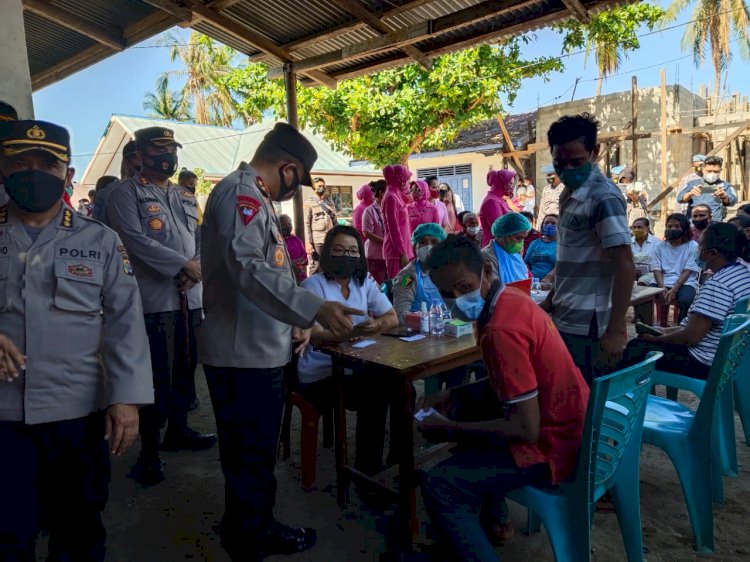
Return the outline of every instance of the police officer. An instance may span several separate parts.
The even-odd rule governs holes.
[[[310,184],[309,171],[318,157],[312,145],[293,127],[280,122],[265,136],[249,165],[245,164],[222,180],[213,190],[207,202],[202,229],[202,259],[205,283],[206,319],[200,336],[200,352],[216,417],[225,487],[225,514],[219,527],[223,546],[233,560],[256,561],[270,554],[299,552],[313,546],[316,536],[313,529],[291,529],[273,519],[276,483],[273,473],[284,398],[282,387],[282,368],[289,362],[292,339],[292,326],[307,328],[316,320],[339,336],[350,333],[353,325],[347,315],[364,314],[333,302],[328,302],[297,286],[273,203],[291,198],[302,184]],[[294,337],[298,345],[305,344],[297,331]]]
[[[138,406],[153,402],[150,361],[138,289],[127,254],[117,235],[97,222],[81,216],[62,203],[65,184],[70,175],[69,133],[60,126],[40,121],[16,121],[2,143],[2,171],[10,203],[0,209],[0,456],[0,561],[35,561],[34,545],[42,516],[49,535],[49,560],[104,561],[106,534],[100,517],[107,500],[110,475],[109,453],[121,455],[135,439],[138,429]]]
[[[11,122],[17,120],[18,118],[16,110],[8,103],[0,101],[0,138],[2,138],[7,132]],[[3,206],[7,204],[9,199],[2,185],[2,179],[0,179],[0,206]]]
[[[171,183],[170,178],[177,169],[177,149],[182,146],[175,141],[172,130],[161,127],[151,127],[135,131],[136,150],[140,153],[142,168],[140,174],[117,185],[111,193],[107,206],[107,217],[112,228],[119,233],[132,258],[135,275],[140,287],[150,345],[155,394],[155,406],[141,411],[141,454],[130,475],[145,487],[156,484],[165,479],[159,453],[160,427],[168,420],[163,448],[197,450],[211,448],[216,442],[216,435],[199,433],[188,427],[187,421],[190,366],[198,360],[195,340],[202,314],[200,257],[196,242],[196,230],[198,222],[196,200],[192,193]]]
[[[309,275],[311,276],[318,272],[321,251],[327,234],[337,223],[335,205],[327,196],[326,186],[323,178],[317,177],[314,181],[315,196],[309,199],[305,206],[304,217],[306,244],[310,262]]]
[[[140,173],[141,163],[140,154],[136,149],[135,141],[130,140],[123,148],[122,154],[121,175],[123,180],[129,179]],[[99,187],[103,177],[97,181],[96,190],[96,196],[92,216],[95,219],[109,226],[106,210],[110,195],[114,189],[118,182],[109,182]]]

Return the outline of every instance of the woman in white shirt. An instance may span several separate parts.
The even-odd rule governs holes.
[[[337,338],[316,323],[311,330],[310,341],[314,347],[323,343],[365,338],[398,327],[398,318],[391,304],[368,272],[363,242],[355,229],[348,226],[338,225],[328,232],[321,251],[320,272],[305,280],[301,286],[325,299],[347,304],[350,308],[365,311],[367,316],[353,316],[354,331],[344,340]],[[381,472],[388,400],[397,387],[397,380],[389,381],[380,373],[358,371],[346,378],[345,394],[347,398],[347,408],[358,411],[356,434],[356,454],[354,468],[368,475]],[[331,376],[332,363],[331,357],[313,349],[307,349],[299,359],[297,367],[301,393],[321,410],[332,407],[335,396],[335,390]]]
[[[668,215],[666,223],[665,241],[661,242],[655,249],[652,256],[652,270],[657,286],[669,289],[664,297],[665,304],[678,304],[680,308],[680,322],[686,317],[689,308],[695,298],[698,275],[700,270],[695,260],[695,251],[699,244],[691,240],[692,236],[689,220],[686,215],[679,213]]]
[[[634,239],[631,246],[638,275],[638,280],[640,284],[647,285],[654,282],[653,274],[650,273],[653,253],[656,248],[662,241],[652,234],[650,228],[650,221],[646,216],[632,220],[631,229]]]

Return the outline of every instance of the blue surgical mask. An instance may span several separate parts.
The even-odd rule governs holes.
[[[698,266],[701,269],[705,269],[708,265],[706,261],[701,259],[700,258],[701,253],[702,253],[699,247],[695,249],[694,254],[694,258],[695,262]]]
[[[455,306],[458,310],[458,315],[468,321],[474,321],[478,319],[484,307],[485,301],[481,295],[481,286],[474,291],[458,296],[455,301]]]
[[[555,168],[555,172],[565,186],[572,190],[576,190],[582,186],[591,174],[594,165],[589,161],[574,169],[561,169]]]
[[[544,236],[551,237],[556,237],[557,233],[557,225],[552,224],[542,225],[542,233]]]

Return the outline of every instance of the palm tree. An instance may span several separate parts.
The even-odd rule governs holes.
[[[239,108],[239,104],[234,98],[224,79],[233,69],[231,63],[235,53],[231,48],[216,43],[210,38],[197,32],[192,32],[187,44],[182,44],[179,39],[172,34],[167,35],[166,43],[170,48],[170,58],[172,62],[179,58],[184,65],[184,69],[169,72],[164,74],[180,77],[186,80],[181,92],[182,104],[192,106],[195,122],[202,124],[210,124],[231,127],[236,119],[241,118],[247,122]]]
[[[598,74],[596,91],[596,95],[600,97],[604,78],[612,74],[616,73],[620,66],[624,55],[623,51],[619,45],[608,41],[602,41],[591,38],[586,42],[584,64],[585,65],[592,51],[593,51]]]
[[[744,60],[750,59],[750,11],[743,0],[696,0],[692,15],[692,22],[687,27],[682,40],[682,50],[692,50],[696,66],[702,66],[706,57],[706,48],[710,48],[710,56],[713,67],[715,80],[714,87],[714,97],[718,100],[720,89],[722,71],[726,69],[732,57],[731,44],[737,40],[740,54]],[[666,21],[674,21],[680,12],[689,6],[694,0],[674,0],[667,11]]]
[[[187,121],[191,120],[189,112],[180,93],[169,89],[169,81],[168,76],[162,75],[156,82],[156,93],[147,93],[143,103],[144,110],[149,111],[149,116],[170,120],[181,121]]]

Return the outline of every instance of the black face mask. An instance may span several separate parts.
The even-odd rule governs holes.
[[[680,228],[679,230],[675,229],[673,230],[666,230],[666,238],[669,240],[675,240],[680,238],[683,236],[683,232]]]
[[[22,209],[34,213],[44,212],[48,210],[61,200],[65,189],[65,180],[39,170],[26,170],[9,175],[5,179],[5,190],[12,201]]]
[[[338,278],[348,278],[354,275],[357,270],[360,263],[360,257],[342,256],[330,256],[330,271],[326,272]]]
[[[292,229],[291,227],[287,228],[283,228],[282,226],[281,231],[282,235],[286,237],[286,236],[290,236],[292,233]]]
[[[280,181],[279,193],[277,201],[286,201],[292,198],[300,186],[299,176],[295,166],[294,173],[294,177],[291,184],[286,184],[284,177],[283,170],[279,169],[279,183]]]
[[[143,165],[149,169],[169,177],[175,173],[178,165],[178,157],[176,153],[164,153],[151,156],[146,156],[144,153]]]
[[[709,223],[708,219],[701,219],[699,220],[693,220],[693,225],[696,229],[701,230],[705,230],[707,227]]]

